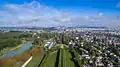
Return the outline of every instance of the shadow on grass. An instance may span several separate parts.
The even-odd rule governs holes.
[[[80,67],[77,61],[76,62],[74,58],[75,58],[74,52],[70,51],[69,51],[72,56],[71,60],[74,62],[74,66],[76,67]]]
[[[55,67],[58,67],[59,61],[60,49],[59,49],[57,53],[55,65]]]
[[[46,56],[46,55],[45,53],[41,61],[40,60],[40,64],[37,66],[40,67],[41,64]]]

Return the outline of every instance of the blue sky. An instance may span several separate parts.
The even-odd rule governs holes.
[[[52,26],[67,25],[69,26],[84,25],[103,26],[108,26],[112,27],[116,26],[120,24],[120,0],[0,0],[0,26],[33,26],[31,25],[38,26]],[[21,23],[21,25],[18,24]],[[45,18],[44,20],[42,19]],[[49,22],[50,21],[52,22]]]
[[[63,9],[75,11],[78,11],[82,9],[89,11],[95,12],[93,11],[99,11],[100,13],[100,11],[108,13],[112,14],[111,13],[115,14],[120,13],[120,8],[117,7],[117,5],[120,1],[120,0],[34,0],[36,1],[37,1],[41,4],[46,5],[52,7],[58,8],[59,9]],[[0,2],[1,6],[7,3],[8,4],[22,4],[26,2],[27,3],[29,3],[33,1],[33,0],[1,0]]]

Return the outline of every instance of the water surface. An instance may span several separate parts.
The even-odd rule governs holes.
[[[12,56],[18,54],[19,54],[25,51],[26,50],[28,50],[31,46],[32,48],[32,42],[28,42],[28,43],[15,50],[5,53],[1,56],[0,57],[1,58]]]

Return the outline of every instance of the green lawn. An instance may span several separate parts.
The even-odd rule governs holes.
[[[58,67],[64,67],[64,49],[62,47],[60,50],[59,63]]]
[[[74,67],[74,62],[70,59],[72,59],[72,57],[69,51],[67,50],[69,49],[61,48],[60,51],[59,61],[58,59],[59,63],[59,65],[57,66],[62,67]],[[54,52],[49,52],[51,53],[47,54],[44,60],[41,65],[43,66],[41,67],[55,67],[55,64],[57,60],[56,61],[57,51],[52,51]],[[38,57],[33,57],[33,58],[29,64],[28,63],[27,67],[38,67],[39,64],[41,59],[42,59],[43,56],[36,56]],[[59,47],[60,47],[60,46],[59,45]]]
[[[74,67],[74,63],[71,59],[72,57],[69,51],[68,50],[64,50],[64,59],[65,67]]]
[[[26,67],[38,67],[38,66],[44,55],[44,52],[42,48],[41,50],[41,55],[39,56],[33,56],[33,58],[30,62]]]
[[[41,59],[42,59],[42,56],[34,56],[30,63],[25,67],[38,67],[39,64]]]
[[[56,58],[57,54],[57,52],[53,52],[55,53],[51,53],[48,58],[46,64],[47,66],[45,67],[55,67]]]
[[[67,50],[69,49],[61,48],[60,50],[59,63],[59,67],[74,67],[74,62],[70,59],[72,59],[72,57],[69,51]]]

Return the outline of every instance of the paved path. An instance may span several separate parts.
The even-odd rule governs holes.
[[[20,67],[25,67],[32,59],[33,57],[32,56]]]

